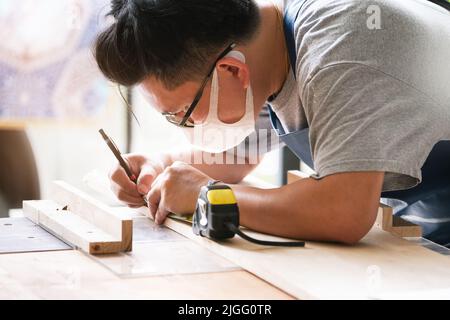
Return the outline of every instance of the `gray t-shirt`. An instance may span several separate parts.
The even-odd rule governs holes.
[[[421,182],[421,169],[433,146],[440,140],[450,140],[450,15],[448,11],[425,0],[375,0],[371,1],[351,0],[290,0],[304,2],[294,26],[297,52],[296,81],[291,72],[281,92],[271,104],[286,132],[293,132],[309,126],[311,149],[317,176],[321,178],[336,173],[362,171],[381,171],[386,172],[383,190],[387,191],[411,188]]]

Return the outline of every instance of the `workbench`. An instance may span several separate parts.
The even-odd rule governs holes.
[[[117,207],[117,211],[134,217],[133,252],[99,256],[92,256],[72,248],[62,242],[48,241],[48,251],[0,254],[0,299],[247,299],[360,299],[437,298],[450,299],[450,256],[447,249],[440,247],[420,238],[406,240],[384,231],[376,225],[364,239],[356,246],[307,242],[306,248],[289,248],[259,247],[237,238],[222,244],[192,235],[189,224],[169,219],[164,228],[158,228],[144,215],[146,210]],[[22,232],[25,236],[34,227],[39,241],[47,242],[51,236],[22,218],[0,219],[0,253],[3,244],[10,242],[32,241],[37,239],[19,239]],[[2,229],[20,225],[18,234],[8,236]],[[273,240],[277,238],[250,232],[253,236]],[[29,251],[35,250],[30,246]]]

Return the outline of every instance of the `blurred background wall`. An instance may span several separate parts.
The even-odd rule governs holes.
[[[184,143],[178,131],[157,114],[135,92],[133,98],[135,111],[142,125],[137,126],[130,116],[119,95],[116,86],[104,80],[95,64],[91,49],[95,34],[109,23],[105,16],[109,9],[109,0],[0,0],[0,217],[8,215],[9,209],[21,207],[22,200],[45,198],[53,180],[63,180],[82,187],[84,175],[95,169],[105,176],[115,160],[98,134],[98,129],[103,128],[114,138],[122,151],[149,152],[170,150]],[[278,156],[276,152],[267,157],[255,174],[269,181],[274,181],[278,168]]]

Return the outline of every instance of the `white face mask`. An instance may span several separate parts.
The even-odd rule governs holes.
[[[245,115],[237,123],[228,124],[221,121],[218,114],[218,105],[219,87],[217,69],[213,72],[210,100],[210,106],[208,116],[202,124],[197,125],[193,128],[181,128],[186,137],[191,145],[201,150],[212,153],[220,153],[229,150],[243,142],[247,137],[255,131],[255,124],[254,109],[253,94],[251,86],[248,87],[246,97]],[[240,51],[232,51],[225,57],[232,57],[245,63],[245,57]]]

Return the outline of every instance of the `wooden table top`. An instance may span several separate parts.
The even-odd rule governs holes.
[[[92,257],[77,250],[54,251],[33,253],[0,254],[0,299],[296,299],[321,299],[350,298],[354,299],[422,297],[433,290],[450,299],[450,257],[425,248],[419,243],[402,239],[382,230],[376,226],[358,245],[352,247],[334,244],[308,242],[305,248],[287,248],[259,247],[236,238],[225,244],[194,236],[188,225],[178,221],[168,220],[167,226],[178,233],[179,239],[147,243],[137,243],[132,253],[119,256]],[[211,264],[199,264],[199,270],[213,270],[209,272],[177,273],[178,268],[190,263],[188,253],[178,259],[173,250],[181,245],[185,246],[181,250],[207,256],[203,249],[209,252]],[[168,269],[173,268],[174,272],[161,273],[164,263]],[[274,239],[264,235],[253,233],[254,237]],[[116,208],[131,215],[129,208]],[[142,225],[139,232],[147,229]],[[142,240],[142,233],[136,238]]]

